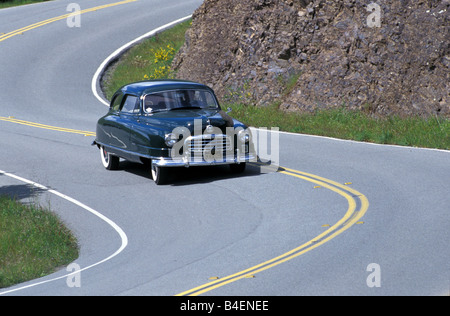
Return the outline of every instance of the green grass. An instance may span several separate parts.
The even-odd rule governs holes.
[[[227,105],[233,109],[232,115],[250,126],[261,127],[278,127],[282,131],[332,137],[341,139],[345,139],[383,144],[390,144],[445,149],[450,149],[450,123],[448,119],[432,117],[428,118],[416,117],[403,118],[396,116],[392,116],[385,118],[378,118],[360,111],[351,111],[344,108],[317,111],[313,113],[287,113],[278,109],[276,105],[264,108],[240,104]]]
[[[6,287],[52,273],[59,267],[66,265],[78,258],[78,247],[76,239],[72,234],[61,222],[57,216],[48,210],[32,205],[25,205],[7,197],[0,197],[0,288]]]
[[[144,41],[140,44],[132,48],[112,67],[112,71],[107,73],[102,83],[104,93],[109,100],[116,90],[122,86],[129,83],[149,79],[157,79],[168,78],[173,75],[170,71],[170,66],[176,53],[184,43],[186,31],[191,24],[191,20],[188,20],[150,38]]]
[[[50,0],[0,0],[0,9],[10,7],[23,5],[41,2],[45,2]]]
[[[416,117],[403,118],[396,116],[384,118],[378,118],[365,111],[350,111],[344,107],[301,114],[294,112],[287,112],[279,110],[278,103],[267,107],[256,107],[250,104],[237,103],[232,100],[245,100],[249,87],[244,87],[231,92],[229,96],[225,96],[222,108],[232,107],[232,116],[250,126],[259,127],[278,127],[282,131],[325,136],[337,138],[377,143],[445,149],[450,149],[450,119],[433,117],[428,118]],[[170,44],[175,50],[171,56],[175,55],[184,42],[184,36],[192,21],[188,21],[171,29],[159,34],[157,37],[149,39],[136,46],[123,56],[103,83],[105,93],[109,99],[114,92],[124,84],[145,79],[145,76],[158,75],[157,67],[164,66],[169,67],[172,59],[168,58],[164,63],[154,63],[154,51],[163,50]],[[286,95],[290,92],[301,74],[296,74],[284,83]],[[167,71],[159,77],[151,78],[166,78],[175,75]]]

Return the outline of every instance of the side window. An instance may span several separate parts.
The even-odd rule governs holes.
[[[131,95],[127,95],[121,110],[122,113],[139,113],[139,98],[136,96]]]
[[[121,93],[117,93],[119,94],[115,95],[113,101],[112,100],[110,108],[115,111],[119,111],[121,103],[123,98],[123,94]]]

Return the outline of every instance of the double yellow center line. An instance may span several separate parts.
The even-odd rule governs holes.
[[[4,121],[18,124],[33,127],[50,130],[69,133],[78,134],[86,136],[94,136],[97,135],[93,132],[89,131],[85,131],[54,126],[38,123],[22,120],[16,119],[12,117],[1,117],[0,115],[0,121]]]
[[[337,222],[323,233],[294,249],[274,258],[244,270],[228,276],[219,278],[216,280],[202,285],[181,293],[176,296],[196,296],[223,286],[241,279],[254,277],[255,274],[274,267],[308,252],[316,248],[334,238],[358,222],[364,215],[368,209],[369,203],[366,197],[359,192],[347,186],[325,178],[311,174],[292,169],[281,167],[278,172],[287,175],[311,182],[321,187],[331,190],[344,197],[348,202],[348,209],[344,216]]]
[[[35,23],[25,27],[0,35],[0,42],[5,40],[14,36],[23,34],[23,33],[42,26],[61,20],[66,19],[71,16],[82,14],[99,10],[111,7],[128,3],[138,1],[136,0],[127,0],[119,2],[95,7],[66,14]]]

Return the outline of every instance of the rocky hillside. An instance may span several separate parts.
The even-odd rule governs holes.
[[[173,67],[177,72],[177,77],[206,83],[215,89],[222,100],[239,100],[262,106],[279,102],[281,109],[311,111],[318,108],[342,106],[383,115],[391,114],[412,115],[436,115],[450,117],[450,0],[240,0],[206,0],[194,14],[192,27],[186,35],[186,43],[174,61]]]

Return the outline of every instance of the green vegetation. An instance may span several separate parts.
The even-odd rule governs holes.
[[[71,233],[60,221],[57,216],[49,211],[42,208],[31,205],[25,205],[7,197],[0,197],[0,288],[9,286],[46,275],[53,272],[59,267],[63,266],[73,261],[78,257],[78,247],[76,239]]]
[[[132,48],[121,58],[113,68],[111,72],[107,73],[103,82],[105,95],[110,99],[116,90],[122,86],[131,82],[152,79],[172,78],[174,74],[170,71],[170,67],[176,52],[180,49],[184,42],[185,37],[185,33],[191,24],[191,20],[188,20],[168,30],[148,39]]]
[[[223,108],[231,107],[233,117],[255,127],[278,127],[282,131],[325,136],[369,142],[444,149],[450,149],[450,123],[448,119],[435,117],[425,118],[417,117],[403,118],[396,116],[384,118],[375,117],[366,110],[360,111],[351,111],[344,107],[327,110],[319,110],[313,113],[306,113],[286,112],[279,109],[279,103],[266,107],[257,107],[252,104],[252,95],[248,85],[244,84],[240,89],[230,90],[228,95],[224,97]],[[122,58],[110,73],[104,85],[105,92],[108,98],[123,85],[138,80],[175,77],[169,68],[173,57],[184,42],[184,34],[192,22],[188,21],[147,40],[133,48]],[[284,82],[286,95],[290,91],[301,74],[297,74]],[[157,51],[162,57],[156,57]]]
[[[263,127],[278,127],[283,131],[331,137],[384,144],[395,144],[399,145],[446,149],[450,149],[450,120],[441,118],[422,118],[418,117],[404,118],[393,116],[386,118],[377,118],[360,111],[351,111],[344,108],[317,111],[313,113],[287,113],[278,109],[275,105],[263,108],[241,104],[234,104],[230,106],[233,110],[233,116],[244,121],[248,126]]]
[[[18,6],[23,5],[41,2],[50,1],[48,0],[0,0],[0,9],[8,7]]]

